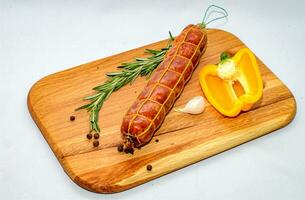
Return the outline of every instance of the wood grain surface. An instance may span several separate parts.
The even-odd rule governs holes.
[[[130,61],[135,57],[144,56],[144,48],[158,49],[165,46],[167,41],[162,41],[118,54],[50,75],[38,81],[31,89],[28,95],[28,104],[29,110],[34,120],[65,171],[73,181],[82,187],[93,192],[108,193],[123,191],[181,168],[224,151],[287,125],[295,117],[296,107],[295,99],[287,87],[258,59],[258,63],[264,82],[263,98],[251,111],[242,113],[236,118],[223,117],[208,103],[204,113],[196,116],[178,113],[171,110],[160,128],[156,133],[151,142],[140,150],[135,150],[134,155],[119,153],[116,146],[121,143],[120,130],[122,119],[129,107],[141,91],[147,82],[146,78],[139,78],[134,83],[123,88],[113,94],[105,103],[100,113],[101,134],[99,147],[93,147],[92,142],[85,137],[89,130],[88,113],[84,110],[75,113],[74,109],[84,104],[82,98],[93,93],[92,88],[106,80],[105,73],[115,70],[120,63]],[[234,53],[245,46],[236,36],[224,31],[212,29],[208,31],[208,47],[192,77],[174,106],[183,106],[192,96],[203,95],[198,80],[198,73],[203,66],[209,63],[217,63],[221,52],[225,50]],[[148,164],[152,165],[152,171],[145,169]],[[76,117],[75,121],[70,121],[71,114]]]

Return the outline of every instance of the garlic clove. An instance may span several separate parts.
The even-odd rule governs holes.
[[[203,112],[205,108],[205,103],[206,105],[204,98],[201,96],[196,96],[187,102],[187,104],[182,108],[174,108],[175,111],[178,112],[192,114],[199,114]]]

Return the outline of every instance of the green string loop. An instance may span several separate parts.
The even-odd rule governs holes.
[[[205,27],[209,24],[213,22],[221,19],[229,17],[228,16],[228,15],[227,11],[223,8],[219,6],[215,5],[210,5],[206,10],[203,18],[202,23]],[[218,12],[222,14],[222,16],[212,19],[209,21],[207,21],[209,16],[209,14],[210,14],[214,12]],[[211,8],[213,8],[215,9],[210,12],[209,12]]]

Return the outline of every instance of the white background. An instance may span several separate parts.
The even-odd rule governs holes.
[[[0,0],[0,122],[0,199],[74,199],[201,199],[278,199],[305,199],[305,106],[304,94],[305,90],[305,5],[304,1],[273,1],[269,0],[259,1],[201,1],[104,1],[6,1]],[[227,23],[216,23],[211,26],[226,30],[240,37],[291,90],[296,97],[298,108],[297,114],[293,122],[286,127],[273,133],[188,167],[127,191],[110,195],[97,194],[86,191],[72,182],[64,172],[28,113],[26,102],[28,90],[39,79],[51,73],[167,38],[169,29],[176,35],[186,24],[199,22],[206,8],[211,2],[227,8],[230,15]]]

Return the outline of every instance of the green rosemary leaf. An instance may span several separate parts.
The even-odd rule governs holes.
[[[156,54],[160,52],[160,50],[159,50],[145,49],[146,54],[147,53]]]
[[[109,80],[107,81],[102,85],[97,86],[93,88],[93,90],[100,91],[105,91],[112,87],[112,84]]]
[[[172,35],[171,31],[169,31],[170,40],[173,41],[174,41],[174,37]]]
[[[117,72],[112,72],[106,73],[106,76],[111,77],[119,75],[123,74],[122,73],[121,71]]]
[[[82,106],[75,109],[75,111],[80,111],[78,110],[86,109],[90,107],[91,103],[87,103],[89,104],[86,104]]]
[[[99,97],[100,94],[98,93],[95,94],[90,96],[85,97],[84,100],[91,100],[96,98]]]
[[[146,58],[135,58],[136,61],[146,61],[148,59]]]

